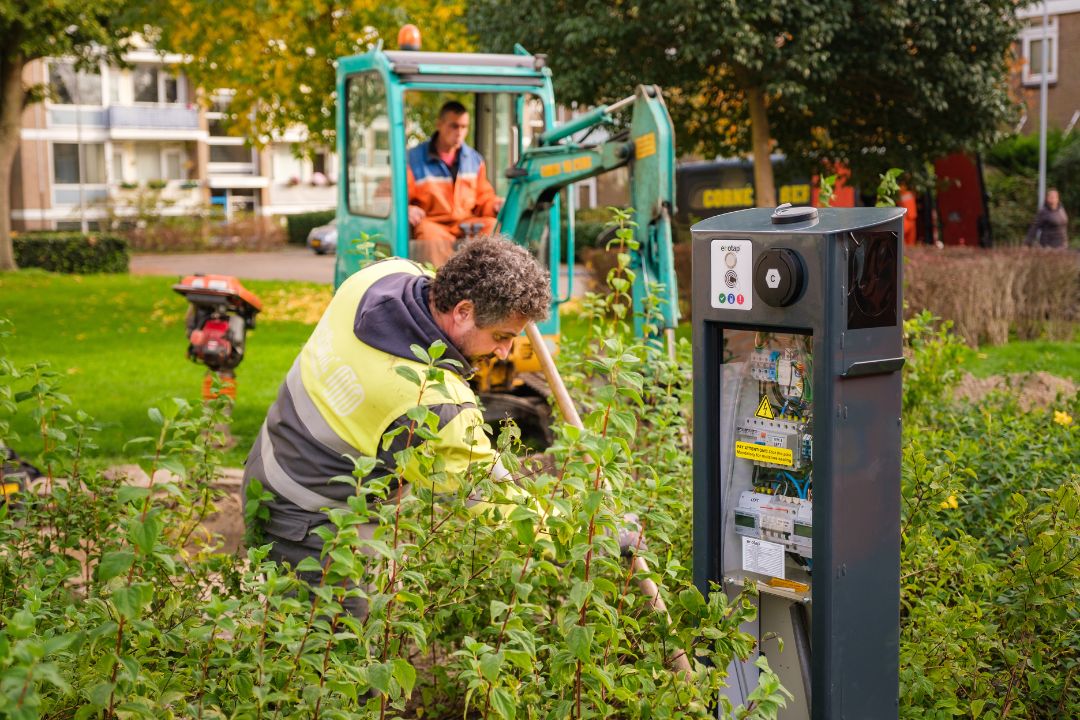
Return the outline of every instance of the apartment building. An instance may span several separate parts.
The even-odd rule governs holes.
[[[151,210],[164,215],[210,214],[227,220],[245,212],[273,216],[335,207],[336,162],[333,153],[318,153],[314,159],[300,159],[294,152],[302,131],[292,132],[257,151],[244,138],[227,135],[224,119],[231,94],[217,91],[207,111],[195,102],[197,92],[177,70],[183,58],[147,48],[129,52],[124,58],[130,67],[118,68],[103,64],[93,72],[76,71],[71,61],[50,58],[29,64],[23,77],[26,84],[49,83],[51,99],[31,106],[24,112],[20,147],[14,163],[11,187],[12,225],[15,230],[97,228],[106,218],[122,218]]]
[[[1039,131],[1040,87],[1044,72],[1047,80],[1047,127],[1063,130],[1080,130],[1080,74],[1075,71],[1080,65],[1080,0],[1049,0],[1028,5],[1017,12],[1021,27],[1016,46],[1017,64],[1013,79],[1013,86],[1024,107],[1017,131],[1024,134]],[[1044,3],[1048,21],[1045,33],[1048,59],[1044,69],[1042,59],[1044,36],[1043,19]]]

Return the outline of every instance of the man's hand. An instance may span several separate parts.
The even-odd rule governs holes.
[[[418,206],[412,205],[408,205],[408,219],[410,226],[416,226],[426,215],[426,211]]]
[[[642,527],[638,516],[633,513],[627,513],[622,517],[622,522],[619,526],[618,539],[621,553],[623,557],[629,557],[648,550],[642,532]]]

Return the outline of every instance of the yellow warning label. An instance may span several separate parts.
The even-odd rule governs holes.
[[[650,156],[656,153],[656,137],[655,132],[651,132],[634,139],[635,149],[635,157],[639,160]]]
[[[759,404],[755,413],[755,416],[761,418],[770,420],[774,419],[772,408],[767,396],[762,396]]]
[[[785,448],[779,448],[737,441],[735,445],[735,451],[736,457],[753,461],[794,467],[793,451]]]

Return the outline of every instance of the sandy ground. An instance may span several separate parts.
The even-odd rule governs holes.
[[[957,399],[969,401],[977,401],[994,391],[1004,391],[1017,396],[1020,407],[1027,411],[1053,407],[1059,396],[1070,398],[1080,391],[1080,387],[1069,379],[1056,376],[1043,371],[1028,373],[1018,373],[1007,375],[995,375],[984,378],[977,378],[969,373],[964,376],[954,393]]]

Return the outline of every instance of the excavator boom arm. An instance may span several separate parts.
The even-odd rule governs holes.
[[[570,185],[626,166],[630,167],[630,190],[638,249],[632,253],[631,268],[634,272],[633,298],[637,332],[643,333],[641,322],[644,300],[652,289],[660,295],[664,329],[676,328],[679,318],[677,283],[674,270],[671,219],[674,213],[675,189],[674,141],[671,121],[658,86],[638,86],[635,95],[610,106],[603,106],[541,135],[537,144],[527,149],[518,164],[508,172],[511,182],[499,219],[500,229],[540,257],[546,257],[550,208],[559,191]],[[600,125],[610,124],[614,112],[631,103],[633,107],[629,139],[612,139],[592,148],[567,141],[572,134]]]

